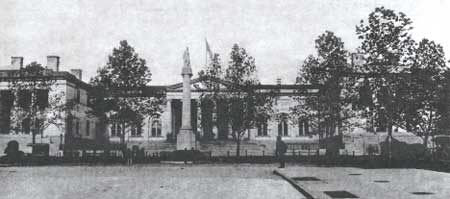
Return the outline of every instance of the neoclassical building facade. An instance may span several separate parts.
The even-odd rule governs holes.
[[[71,151],[79,154],[83,151],[93,151],[118,150],[122,145],[119,132],[122,132],[121,126],[114,124],[104,124],[95,116],[88,114],[91,108],[89,103],[90,85],[82,81],[82,71],[77,68],[68,72],[60,70],[60,60],[58,56],[48,56],[46,67],[47,74],[57,82],[47,95],[49,96],[59,92],[64,93],[63,101],[71,101],[75,100],[77,109],[71,112],[70,116],[65,117],[63,127],[49,126],[38,137],[37,142],[50,144],[51,148],[50,155],[62,155],[64,151]],[[296,121],[291,116],[291,108],[297,104],[294,98],[298,95],[298,90],[313,93],[317,92],[317,88],[306,85],[284,84],[278,83],[258,85],[257,89],[264,90],[278,89],[277,96],[273,105],[274,113],[270,119],[260,123],[245,134],[242,144],[242,151],[251,154],[273,154],[276,137],[281,134],[285,142],[296,144],[302,149],[316,149],[318,145],[318,139],[309,121]],[[164,98],[160,104],[161,112],[145,118],[140,128],[126,129],[124,142],[128,148],[139,147],[148,153],[177,150],[176,141],[182,125],[183,99],[183,82],[171,85],[161,86],[149,86],[141,91],[141,95],[150,97],[157,92],[163,94]],[[231,130],[222,113],[223,107],[221,103],[213,105],[201,102],[201,96],[205,92],[199,79],[194,79],[189,82],[190,92],[190,127],[196,138],[196,149],[203,151],[209,151],[214,155],[225,155],[229,153],[234,153],[235,144],[232,140]],[[16,140],[20,142],[21,150],[31,154],[31,149],[26,147],[31,141],[30,127],[25,124],[19,129],[13,129],[10,122],[12,105],[8,100],[11,96],[8,84],[14,73],[24,67],[22,57],[12,57],[10,66],[2,66],[0,73],[0,111],[0,147],[4,148],[9,140]]]
[[[299,148],[306,149],[317,149],[319,140],[308,120],[298,121],[291,116],[291,108],[297,104],[294,98],[299,96],[298,91],[300,89],[310,93],[317,93],[318,89],[313,86],[307,85],[282,84],[279,82],[275,84],[269,84],[259,85],[258,88],[263,90],[276,89],[278,90],[276,99],[273,105],[274,115],[268,120],[259,124],[254,128],[250,129],[245,135],[242,144],[244,152],[246,149],[248,153],[258,153],[273,154],[274,147],[277,135],[281,135],[284,141],[288,143],[297,144]],[[176,136],[180,131],[182,116],[183,84],[179,83],[171,85],[154,87],[148,90],[158,90],[164,93],[164,102],[160,105],[162,112],[151,117],[145,119],[141,128],[137,129],[126,129],[125,140],[129,148],[136,146],[140,148],[144,148],[147,153],[176,150],[175,142]],[[236,146],[232,140],[231,129],[226,123],[222,122],[220,103],[213,105],[206,103],[202,103],[201,96],[205,92],[199,79],[193,79],[190,84],[191,92],[191,127],[197,139],[197,149],[204,151],[210,151],[214,155],[225,155],[228,153],[234,153],[233,147]],[[110,124],[108,129],[111,143],[120,143],[120,138],[118,132],[122,132],[119,125]]]

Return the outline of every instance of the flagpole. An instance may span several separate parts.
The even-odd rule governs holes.
[[[206,44],[207,46],[207,40],[205,36],[205,68],[209,66],[207,64],[207,60],[208,58],[207,59],[208,54]]]

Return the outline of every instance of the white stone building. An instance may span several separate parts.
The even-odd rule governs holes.
[[[309,150],[307,149],[316,150],[318,146],[319,138],[312,134],[313,130],[308,121],[299,122],[288,116],[291,115],[291,107],[297,104],[294,100],[294,96],[298,96],[295,91],[303,86],[295,85],[277,84],[261,85],[259,89],[279,89],[278,97],[273,107],[276,115],[264,124],[247,132],[243,140],[242,145],[241,154],[256,155],[273,155],[276,138],[280,134],[284,141],[288,143],[297,144],[298,149]],[[165,93],[164,103],[161,104],[162,112],[155,117],[146,118],[141,129],[126,130],[125,141],[128,147],[137,146],[140,148],[144,148],[147,154],[156,152],[167,151],[172,151],[176,149],[176,145],[174,141],[181,127],[181,115],[183,91],[183,83],[164,86],[158,86],[149,90],[159,90]],[[235,153],[235,144],[232,140],[231,133],[229,127],[220,125],[220,111],[218,107],[214,107],[211,113],[206,113],[205,106],[200,103],[200,97],[204,91],[201,87],[199,79],[194,79],[191,83],[191,125],[194,132],[197,136],[196,148],[202,151],[209,151],[214,155],[226,155]],[[119,132],[118,126],[110,124],[108,129],[111,143],[120,143]],[[308,87],[304,86],[305,91],[313,93],[319,91],[312,86]],[[205,118],[211,118],[212,122],[208,126],[202,125]],[[282,117],[275,117],[277,115]]]
[[[88,84],[82,81],[82,71],[79,69],[73,69],[69,72],[59,70],[60,66],[60,58],[57,56],[47,56],[47,61],[45,74],[52,78],[55,82],[51,87],[50,91],[45,91],[47,96],[41,99],[48,102],[50,96],[60,94],[62,98],[60,101],[64,103],[71,101],[75,101],[75,107],[71,112],[71,116],[64,112],[64,121],[62,126],[49,125],[41,134],[36,136],[36,143],[46,143],[50,144],[50,156],[62,155],[62,151],[71,148],[78,148],[83,147],[87,149],[94,147],[99,144],[102,139],[106,141],[106,137],[96,117],[89,113],[88,94],[90,87]],[[18,98],[13,95],[9,86],[11,78],[25,78],[27,77],[14,75],[24,66],[23,61],[23,57],[12,57],[10,65],[0,67],[0,150],[5,149],[7,142],[14,140],[18,141],[20,149],[27,153],[31,153],[31,147],[26,146],[32,142],[31,128],[29,123],[23,122],[20,129],[13,129],[11,123],[11,113],[13,106],[17,105]],[[31,98],[30,92],[24,91],[24,100]]]
[[[56,83],[49,94],[64,93],[63,101],[75,100],[77,104],[76,109],[71,112],[71,116],[66,117],[63,127],[49,126],[42,134],[37,136],[36,143],[50,143],[50,155],[62,155],[63,150],[78,153],[85,151],[112,149],[121,149],[119,133],[121,130],[119,125],[102,123],[94,116],[89,113],[90,108],[88,103],[90,86],[81,80],[82,70],[74,69],[69,72],[60,71],[60,61],[58,56],[48,56],[46,67],[49,75],[56,79]],[[306,150],[310,149],[315,150],[318,146],[319,138],[315,135],[309,121],[299,122],[289,116],[291,107],[295,105],[296,90],[300,89],[301,85],[285,84],[279,82],[275,84],[259,85],[259,89],[279,89],[278,97],[274,105],[274,115],[271,119],[246,133],[241,146],[241,155],[274,155],[276,137],[280,134],[285,142],[297,145],[298,149]],[[162,112],[144,120],[141,128],[131,129],[126,129],[125,142],[128,148],[135,146],[145,150],[147,154],[164,151],[176,151],[176,139],[182,123],[182,111],[183,83],[163,86],[150,86],[144,91],[143,96],[150,96],[156,91],[164,93],[164,101],[161,105]],[[191,126],[196,138],[196,148],[201,151],[209,151],[213,155],[234,155],[236,146],[232,138],[228,124],[221,123],[220,107],[215,106],[209,109],[204,104],[200,103],[200,97],[204,91],[198,79],[193,79],[191,83]],[[9,107],[6,99],[9,94],[8,78],[16,71],[23,67],[23,57],[12,57],[11,65],[0,67],[0,97],[1,101],[0,108],[1,112],[0,119],[0,149],[5,149],[7,141],[14,140],[19,141],[20,149],[31,154],[31,149],[26,147],[32,140],[29,128],[19,129],[11,129],[10,119],[11,103]],[[314,87],[303,87],[308,92],[318,92]]]

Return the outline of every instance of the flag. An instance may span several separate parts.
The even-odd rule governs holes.
[[[213,54],[208,43],[207,39],[205,38],[206,49],[207,55],[207,57],[208,55],[211,62],[213,59]]]
[[[184,67],[190,68],[190,60],[189,51],[188,47],[187,47],[183,55],[184,65]]]

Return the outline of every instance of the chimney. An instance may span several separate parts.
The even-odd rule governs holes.
[[[80,69],[72,69],[71,68],[70,73],[76,77],[77,79],[82,80],[82,70]]]
[[[50,69],[56,72],[59,72],[59,63],[60,57],[58,56],[47,56],[47,69]]]
[[[11,66],[15,69],[19,69],[23,67],[23,59],[25,58],[17,56],[12,56],[11,59]]]
[[[281,78],[277,78],[276,81],[277,85],[281,85],[282,83],[282,79]]]

